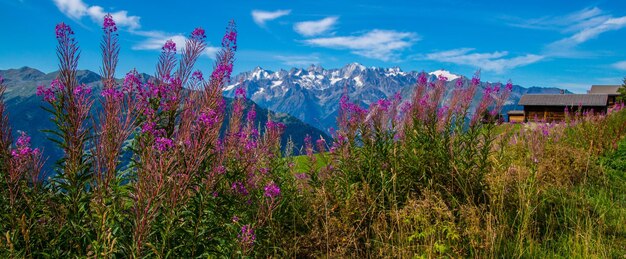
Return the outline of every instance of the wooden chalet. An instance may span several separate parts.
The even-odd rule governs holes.
[[[532,121],[536,119],[548,122],[559,121],[563,120],[565,116],[565,108],[567,107],[570,112],[577,112],[580,108],[583,112],[606,113],[609,103],[609,94],[596,93],[598,94],[531,94],[523,95],[519,100],[518,105],[524,106],[524,121]]]
[[[608,95],[608,108],[612,108],[616,103],[616,98],[620,95],[618,91],[618,89],[622,86],[618,85],[592,85],[591,89],[587,92],[590,94],[604,94]]]
[[[523,110],[512,110],[507,112],[508,117],[508,121],[512,123],[521,123],[525,122],[525,118],[524,114],[525,114]]]

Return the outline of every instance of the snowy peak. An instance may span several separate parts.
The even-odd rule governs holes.
[[[453,74],[450,72],[446,70],[441,70],[438,70],[428,73],[429,75],[433,75],[437,77],[443,76],[444,77],[448,79],[448,81],[451,81],[460,78],[460,76],[458,75]]]
[[[269,79],[270,77],[270,73],[262,68],[258,66],[251,72],[251,74],[249,78],[250,80],[254,80]]]

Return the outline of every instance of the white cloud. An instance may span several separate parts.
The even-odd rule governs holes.
[[[576,12],[561,16],[549,16],[538,18],[532,18],[506,17],[502,18],[510,25],[516,27],[531,29],[550,30],[560,31],[564,33],[569,33],[579,31],[583,28],[596,25],[610,17],[604,14],[602,10],[596,7],[591,8],[586,8]]]
[[[54,0],[54,2],[58,9],[63,13],[69,17],[76,20],[80,19],[84,16],[86,15],[87,9],[87,5],[81,0]]]
[[[111,13],[111,14],[117,26],[126,28],[131,33],[145,38],[131,48],[135,50],[160,50],[166,41],[172,39],[176,44],[178,52],[183,49],[185,45],[186,37],[179,33],[169,33],[158,31],[150,31],[138,30],[140,27],[140,17],[128,15],[126,9]],[[88,17],[95,22],[101,24],[106,13],[103,7],[97,6],[90,6],[81,0],[53,0],[58,9],[70,18],[78,21],[84,17]],[[220,48],[208,45],[205,50],[204,55],[213,59]]]
[[[79,20],[86,16],[90,18],[94,21],[100,23],[103,21],[103,17],[107,14],[101,6],[89,6],[81,0],[53,0],[58,9],[67,16],[75,20]],[[134,30],[140,28],[140,17],[136,16],[129,16],[127,11],[124,10],[115,12],[110,13],[118,26],[126,27],[130,30]]]
[[[220,48],[212,46],[207,46],[203,54],[208,57],[212,59],[215,59],[216,54],[217,54],[220,49]]]
[[[617,69],[626,71],[626,61],[620,61],[622,62],[617,62],[613,64],[613,67]]]
[[[294,30],[298,33],[304,36],[314,36],[319,35],[326,32],[332,28],[336,23],[339,17],[335,16],[331,16],[320,20],[312,21],[307,21],[296,23],[294,26]]]
[[[264,27],[266,22],[269,21],[273,20],[286,15],[290,14],[291,10],[281,10],[271,11],[253,10],[251,14],[255,23],[260,26]]]
[[[386,61],[392,60],[397,57],[397,52],[409,47],[420,38],[415,33],[409,32],[399,32],[391,30],[380,30],[376,29],[357,36],[322,37],[304,40],[305,43],[311,45],[336,49],[347,49],[355,54],[374,59]]]
[[[545,49],[545,55],[560,57],[580,57],[589,56],[589,53],[575,49],[577,46],[592,39],[595,39],[603,33],[610,31],[619,30],[626,27],[626,16],[616,17],[596,7],[591,8],[586,8],[576,12],[562,16],[552,16],[533,19],[510,18],[504,18],[514,21],[509,23],[511,26],[533,29],[542,29],[559,31],[568,36],[548,44]]]
[[[137,35],[144,36],[145,39],[136,44],[131,48],[134,50],[156,50],[160,51],[167,40],[172,40],[176,45],[177,50],[179,53],[184,49],[185,43],[187,38],[181,34],[171,34],[163,32],[157,31],[136,31],[132,33]],[[214,60],[216,54],[220,49],[220,48],[212,46],[207,46],[203,54],[204,55]]]
[[[530,54],[511,58],[507,58],[509,53],[506,51],[499,51],[491,53],[477,53],[471,48],[463,48],[459,49],[455,49],[446,51],[430,53],[422,57],[421,59],[452,63],[462,65],[469,65],[487,71],[492,71],[497,73],[501,73],[507,70],[531,64],[542,60],[545,56]]]
[[[320,59],[317,55],[313,54],[314,55],[276,55],[275,58],[279,60],[284,64],[291,66],[305,66],[313,64],[318,64],[320,63]]]
[[[185,44],[186,37],[180,34],[168,34],[163,32],[155,31],[140,31],[135,34],[147,37],[144,40],[134,45],[131,49],[138,50],[160,50],[163,46],[167,40],[172,40],[176,44],[177,50],[180,50]]]

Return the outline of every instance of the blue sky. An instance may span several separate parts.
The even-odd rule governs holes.
[[[211,68],[212,56],[230,19],[237,21],[239,36],[239,49],[234,73],[250,70],[257,66],[273,70],[317,64],[327,68],[341,67],[354,61],[367,66],[399,67],[405,70],[430,71],[444,68],[457,74],[470,75],[480,67],[484,80],[505,81],[509,79],[522,86],[553,86],[566,88],[576,92],[583,92],[592,84],[619,84],[626,73],[626,1],[535,1],[460,1],[452,0],[430,1],[368,1],[364,0],[346,1],[282,1],[278,0],[248,1],[176,1],[68,0],[0,0],[0,21],[3,36],[0,42],[0,69],[30,66],[48,72],[56,70],[54,25],[62,20],[73,27],[82,51],[79,68],[98,71],[100,59],[99,47],[101,18],[106,13],[112,13],[120,29],[121,52],[118,76],[133,68],[152,74],[161,44],[171,38],[180,43],[197,26],[205,28],[210,46],[198,65],[206,74]]]

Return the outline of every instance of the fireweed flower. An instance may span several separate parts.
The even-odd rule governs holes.
[[[203,73],[199,70],[195,70],[197,71],[193,72],[192,77],[193,79],[198,81],[202,81],[204,80],[203,75]]]
[[[211,127],[217,123],[219,119],[219,115],[218,114],[215,110],[211,109],[207,112],[201,112],[198,117],[197,120],[198,123],[206,127]]]
[[[176,43],[170,39],[169,41],[168,39],[162,48],[162,52],[163,51],[167,53],[176,53]]]
[[[236,89],[235,94],[236,98],[240,98],[244,99],[246,98],[246,94],[245,90],[241,87],[240,87]]]
[[[474,85],[479,85],[480,83],[480,71],[477,71],[472,78],[471,83]]]
[[[34,156],[38,155],[40,152],[38,148],[32,149],[31,146],[31,139],[25,132],[21,132],[21,136],[18,139],[16,143],[16,147],[15,149],[11,151],[11,155],[18,160],[25,157]]]
[[[110,89],[106,89],[102,90],[101,95],[106,98],[109,98],[116,101],[120,101],[123,97],[124,96],[123,92],[120,91],[114,88],[108,88]]]
[[[43,99],[47,102],[52,102],[56,101],[55,93],[53,92],[51,88],[47,88],[42,85],[38,86],[37,89],[36,96],[43,96]]]
[[[241,244],[245,247],[249,247],[253,246],[255,241],[256,237],[254,233],[254,229],[249,225],[243,225],[241,228],[240,234],[238,236],[238,240],[239,238]]]
[[[390,101],[386,99],[379,99],[376,104],[377,104],[378,107],[384,111],[387,111],[391,104],[391,101]]]
[[[113,19],[111,14],[108,14],[104,16],[103,27],[104,32],[106,33],[106,32],[110,33],[118,31],[115,23]]]
[[[74,34],[74,33],[70,27],[66,24],[62,22],[58,24],[57,24],[55,28],[55,31],[57,39],[67,39],[69,36]]]
[[[222,46],[226,48],[232,48],[233,52],[237,50],[237,32],[235,29],[235,25],[233,21],[232,20],[229,24],[227,33],[223,36],[222,42]]]
[[[91,88],[84,84],[80,85],[78,85],[75,87],[73,92],[76,97],[86,97],[90,95],[91,93]]]
[[[60,82],[58,79],[54,79],[51,83],[49,88],[48,86],[47,88],[42,85],[37,87],[37,93],[35,93],[39,96],[43,96],[44,100],[48,102],[52,102],[56,101],[56,97],[57,93],[58,93],[64,89],[64,87]]]
[[[155,140],[154,148],[162,152],[166,151],[170,149],[174,146],[173,140],[172,140],[168,138],[161,137],[157,137]]]
[[[195,29],[194,30],[191,35],[192,40],[203,41],[206,39],[205,31],[203,28],[199,27]]]
[[[463,79],[464,78],[460,78],[456,80],[455,86],[456,88],[460,88],[463,87],[464,84]]]
[[[246,118],[248,122],[253,122],[255,120],[256,116],[256,112],[254,106],[252,106],[249,110],[247,114],[247,118]]]
[[[508,80],[506,85],[505,88],[507,91],[512,91],[513,87],[512,81],[510,80]]]
[[[141,84],[141,80],[139,75],[137,71],[136,70],[132,70],[126,74],[123,84],[123,91],[128,93],[129,92],[133,91],[135,89],[140,90]]]
[[[317,140],[316,141],[317,148],[319,152],[324,152],[326,149],[326,143],[325,139],[321,138]]]
[[[238,181],[236,181],[231,185],[231,189],[237,193],[243,196],[247,196],[249,193],[248,191],[242,182]]]
[[[280,194],[280,189],[277,184],[272,181],[273,182],[268,183],[264,188],[264,196],[269,198],[272,199],[279,196]]]
[[[422,85],[426,85],[428,80],[427,75],[425,72],[421,72],[419,75],[418,80],[418,84]]]

